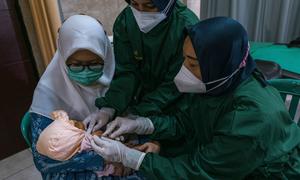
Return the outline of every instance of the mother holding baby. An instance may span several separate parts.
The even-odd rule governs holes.
[[[82,120],[90,114],[98,111],[98,109],[94,104],[95,99],[104,95],[108,88],[114,73],[115,65],[115,60],[111,44],[100,22],[93,18],[85,15],[74,15],[67,19],[59,30],[58,39],[58,50],[40,80],[35,90],[32,104],[30,109],[32,138],[32,151],[36,167],[41,172],[43,179],[98,179],[99,176],[103,179],[110,179],[117,175],[126,175],[126,178],[142,179],[135,173],[131,173],[130,169],[126,168],[119,164],[107,164],[101,157],[91,150],[91,135],[85,129]],[[147,151],[148,142],[142,147]],[[95,134],[101,134],[98,130]]]
[[[52,159],[42,154],[37,151],[37,143],[44,130],[57,120],[50,114],[56,110],[64,110],[72,120],[82,120],[87,129],[88,133],[101,129],[116,116],[125,115],[130,118],[141,116],[169,113],[173,103],[180,99],[180,94],[172,80],[180,68],[182,61],[182,48],[184,37],[184,28],[197,22],[197,17],[178,0],[132,0],[127,1],[130,5],[123,10],[117,19],[114,26],[114,44],[116,60],[116,73],[114,54],[109,41],[101,24],[93,18],[82,15],[75,15],[66,20],[59,31],[57,52],[41,78],[35,91],[32,105],[30,109],[32,121],[32,151],[37,169],[42,173],[43,179],[98,179],[96,172],[103,170],[105,163],[101,157],[92,151],[76,153],[74,156],[58,160]],[[141,175],[136,173],[123,178],[131,178],[142,179]],[[101,177],[104,179],[112,177]],[[148,18],[153,19],[148,22]],[[114,71],[115,75],[113,80]]]

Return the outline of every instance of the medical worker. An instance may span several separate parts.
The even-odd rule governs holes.
[[[256,70],[255,63],[249,54],[249,43],[245,29],[236,21],[224,16],[205,20],[187,30],[188,36],[185,40],[184,49],[185,62],[174,80],[176,85],[180,92],[187,93],[185,99],[189,105],[188,109],[183,109],[173,116],[160,116],[140,117],[135,120],[119,118],[109,124],[106,133],[109,137],[113,138],[125,133],[151,134],[151,138],[158,140],[172,140],[184,137],[191,143],[185,146],[186,152],[172,158],[168,158],[155,154],[149,153],[145,154],[126,147],[120,143],[111,139],[94,137],[93,149],[107,160],[115,162],[121,162],[126,166],[139,170],[150,179],[293,179],[300,179],[300,129],[292,120],[277,90],[267,84],[260,73]]]
[[[115,22],[113,31],[114,39],[114,49],[116,60],[116,73],[109,89],[105,96],[96,100],[96,106],[100,108],[99,112],[91,114],[84,122],[91,129],[96,130],[102,127],[110,121],[116,115],[144,116],[164,113],[169,112],[173,104],[179,99],[180,95],[173,81],[176,74],[180,68],[183,61],[182,54],[182,48],[185,34],[183,32],[185,28],[198,22],[196,15],[178,0],[127,0],[129,5],[125,8],[117,18]]]

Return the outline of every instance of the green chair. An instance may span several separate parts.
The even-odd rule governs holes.
[[[21,131],[24,138],[29,147],[31,147],[31,118],[29,112],[25,112],[27,113],[23,116],[21,123]]]
[[[297,110],[300,111],[300,105],[299,101],[300,97],[300,80],[290,79],[274,79],[269,81],[271,85],[277,89],[280,93],[283,100],[286,104],[289,112],[293,120],[299,124],[297,125],[300,125],[299,118],[300,120],[299,114],[300,112],[297,113]],[[287,102],[287,100],[289,101],[290,99],[290,103]]]

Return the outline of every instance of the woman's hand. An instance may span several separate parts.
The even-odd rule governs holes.
[[[96,136],[93,136],[93,140],[91,144],[94,151],[106,160],[106,161],[111,162],[120,162],[126,167],[132,168],[133,169],[138,170],[144,158],[145,154],[145,153],[139,151],[134,149],[129,148],[124,145],[120,142],[110,139],[104,137],[100,138]]]
[[[140,135],[151,134],[153,133],[154,129],[154,127],[150,119],[143,117],[138,117],[138,118],[134,120],[127,118],[117,117],[114,121],[110,122],[107,126],[107,128],[103,135],[104,136],[108,136],[113,139],[114,139],[124,134],[131,134],[135,133]]]
[[[102,108],[98,111],[93,113],[86,118],[83,122],[88,133],[90,133],[98,130],[107,124],[109,120],[113,117],[115,110],[111,108]]]

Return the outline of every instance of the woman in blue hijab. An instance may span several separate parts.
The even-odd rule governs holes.
[[[242,82],[250,77],[255,69],[256,65],[249,53],[249,44],[247,34],[240,24],[231,19],[221,18],[214,18],[216,19],[207,20],[187,30],[189,37],[186,41],[188,43],[190,38],[192,46],[195,47],[195,51],[198,63],[201,68],[201,77],[206,86],[206,90],[205,95],[209,95],[214,96],[221,95],[234,90]]]
[[[113,140],[94,137],[93,149],[107,160],[118,161],[129,167],[140,170],[148,179],[300,179],[300,129],[291,119],[279,94],[274,88],[266,84],[262,76],[255,68],[255,64],[249,53],[249,46],[247,34],[243,26],[233,19],[222,17],[218,17],[202,21],[187,30],[188,36],[185,40],[183,53],[185,58],[182,68],[175,78],[175,83],[181,93],[186,93],[184,100],[190,107],[178,110],[177,115],[169,116],[139,118],[134,121],[119,118],[111,123],[106,132],[112,138],[126,133],[149,134],[152,139],[159,140],[176,140],[182,137],[186,138],[190,143],[185,146],[186,152],[172,158],[167,158],[157,154],[149,153],[139,153]]]

